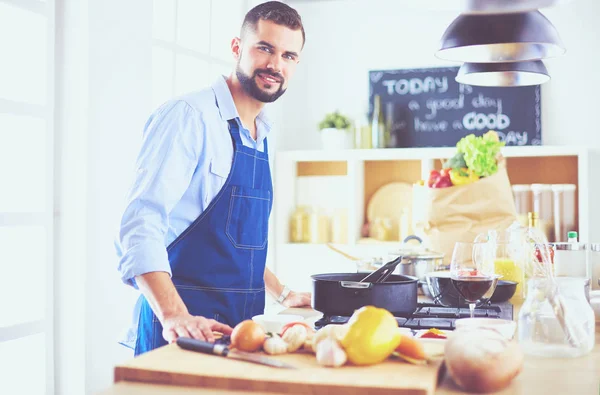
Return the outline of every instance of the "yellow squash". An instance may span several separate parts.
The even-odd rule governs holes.
[[[474,182],[478,180],[479,176],[471,171],[470,169],[464,168],[456,169],[451,170],[450,175],[450,180],[454,186],[466,185]]]
[[[340,342],[346,352],[349,361],[356,365],[369,365],[378,363],[388,358],[401,342],[401,334],[398,328],[397,322],[392,314],[387,310],[371,306],[365,306],[355,311],[349,322],[349,329]]]

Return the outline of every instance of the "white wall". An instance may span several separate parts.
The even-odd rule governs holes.
[[[133,166],[141,139],[143,126],[151,110],[151,56],[152,34],[152,2],[145,0],[90,0],[89,59],[90,70],[89,109],[89,143],[90,147],[88,193],[88,257],[86,302],[86,393],[93,393],[104,388],[112,382],[114,364],[126,358],[131,358],[132,353],[116,342],[119,335],[130,320],[132,304],[135,294],[121,283],[117,269],[117,260],[113,244],[124,205],[124,197],[133,177]]]
[[[112,385],[114,364],[132,357],[132,352],[117,343],[118,337],[129,322],[135,294],[120,281],[113,241],[123,207],[125,193],[133,176],[133,165],[141,139],[142,128],[151,110],[151,76],[152,2],[145,0],[63,0],[57,2],[57,126],[57,166],[57,234],[58,244],[56,262],[56,339],[57,394],[70,395],[93,394]]]
[[[56,94],[55,133],[55,236],[56,240],[54,265],[55,315],[54,319],[55,349],[55,386],[57,394],[72,395],[82,394],[85,390],[85,354],[86,350],[85,327],[85,277],[87,265],[85,230],[87,226],[87,143],[88,79],[88,0],[63,0],[56,2],[56,67],[55,90]]]
[[[338,109],[354,117],[365,113],[368,105],[368,71],[372,69],[456,66],[460,64],[438,60],[434,54],[442,34],[458,13],[451,5],[457,6],[457,1],[447,1],[442,9],[434,8],[442,3],[434,1],[380,0],[290,1],[288,2],[299,11],[305,24],[307,41],[298,72],[284,109],[284,132],[279,136],[281,149],[312,149],[321,147],[316,125],[325,113]],[[596,37],[600,34],[600,2],[593,0],[576,0],[563,5],[542,10],[558,30],[567,48],[567,55],[545,61],[552,79],[542,86],[542,134],[544,144],[591,144],[600,147],[600,135],[589,118],[596,112],[595,93],[600,87],[600,54],[595,49],[598,45]]]

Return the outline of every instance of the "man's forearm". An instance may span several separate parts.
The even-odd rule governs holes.
[[[264,276],[265,286],[267,291],[270,296],[277,300],[283,291],[284,287],[275,275],[267,268],[265,268]]]
[[[150,272],[136,277],[135,279],[139,289],[145,296],[158,319],[162,323],[165,318],[181,314],[187,313],[188,311],[183,301],[177,291],[168,273],[164,272]]]

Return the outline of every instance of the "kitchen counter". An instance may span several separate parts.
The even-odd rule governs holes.
[[[594,350],[589,354],[583,357],[570,359],[563,359],[541,358],[526,356],[523,370],[517,378],[504,390],[496,393],[497,395],[530,394],[575,394],[579,395],[596,394],[600,393],[600,325],[596,326],[596,344]],[[243,395],[253,393],[248,391],[219,390],[203,388],[162,385],[139,383],[121,381],[115,383],[112,387],[98,395],[146,395],[171,394],[175,395],[206,394],[220,394]],[[453,382],[447,374],[442,380],[434,394],[439,395],[464,394]],[[320,317],[320,313],[310,309],[299,309],[295,308],[286,310],[281,313],[302,315],[309,322],[313,322]]]

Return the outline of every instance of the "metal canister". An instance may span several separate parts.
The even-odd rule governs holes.
[[[554,251],[554,272],[555,276],[575,277],[584,277],[588,278],[589,274],[587,268],[587,258],[586,254],[587,244],[578,242],[562,243],[552,243]]]
[[[554,261],[553,268],[555,277],[570,277],[585,278],[585,290],[586,296],[589,301],[590,283],[590,274],[588,269],[587,248],[587,244],[578,242],[571,242],[567,243],[552,243],[554,251]]]

